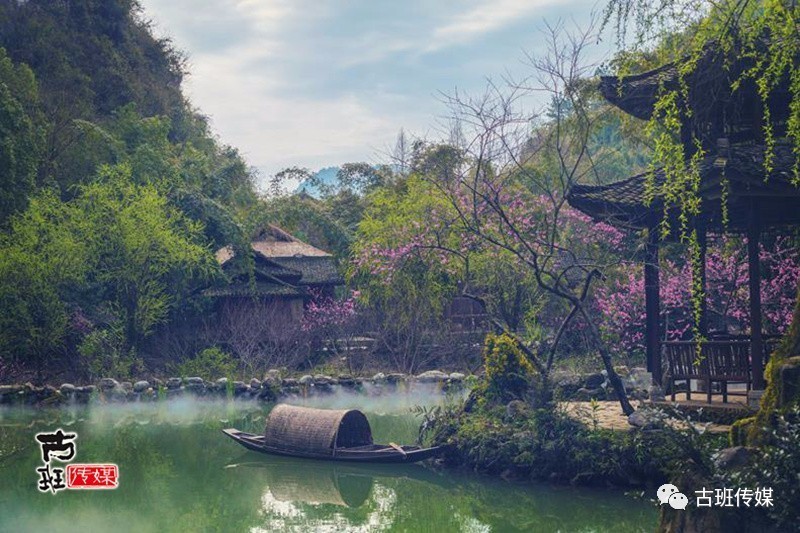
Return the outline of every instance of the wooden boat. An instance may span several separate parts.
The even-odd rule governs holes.
[[[412,463],[433,457],[445,450],[442,446],[426,448],[415,446],[400,446],[393,444],[374,444],[369,423],[363,413],[357,410],[324,410],[282,404],[275,407],[269,415],[263,436],[247,433],[234,429],[223,429],[224,433],[248,449],[267,454],[338,461],[370,463]]]

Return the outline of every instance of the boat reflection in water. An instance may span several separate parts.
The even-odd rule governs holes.
[[[250,477],[264,483],[260,498],[260,514],[263,521],[254,531],[296,530],[344,530],[381,530],[390,526],[395,521],[398,501],[405,498],[399,495],[413,486],[428,488],[421,492],[431,494],[448,485],[442,476],[419,465],[405,465],[401,467],[389,465],[357,465],[279,457],[271,458],[267,461],[252,461],[252,454],[241,456],[242,461],[227,466],[236,469]]]
[[[276,500],[283,502],[300,502],[310,504],[329,504],[354,508],[362,506],[370,496],[373,486],[373,480],[371,476],[349,471],[345,468],[324,464],[319,464],[312,467],[304,463],[294,462],[294,464],[281,464],[269,465],[267,469],[268,490]]]
[[[257,491],[257,522],[250,527],[250,532],[275,531],[510,531],[543,532],[557,531],[637,532],[651,529],[656,514],[648,502],[634,499],[617,491],[583,489],[526,483],[511,483],[498,479],[474,476],[454,471],[438,472],[421,465],[358,465],[276,456],[264,461],[249,453],[239,457],[232,475],[245,478]]]
[[[356,465],[318,461],[308,461],[277,457],[268,461],[246,461],[252,457],[245,455],[242,462],[228,465],[228,468],[239,468],[260,472],[256,475],[266,481],[268,491],[275,500],[282,502],[292,502],[315,505],[328,504],[352,508],[360,507],[370,498],[377,479],[390,480],[394,483],[400,481],[415,481],[443,487],[447,484],[442,476],[421,466],[409,465],[398,467],[387,465]]]

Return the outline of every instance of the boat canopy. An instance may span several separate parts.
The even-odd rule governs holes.
[[[297,453],[322,457],[332,457],[336,455],[336,449],[369,445],[373,444],[370,426],[364,414],[357,410],[325,410],[280,404],[273,408],[266,423],[264,445],[277,451],[288,453]]]

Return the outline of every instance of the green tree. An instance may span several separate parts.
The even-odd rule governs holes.
[[[155,186],[131,184],[130,166],[103,167],[96,181],[80,187],[74,198],[65,202],[47,190],[35,197],[28,209],[13,219],[10,233],[2,242],[0,267],[4,274],[0,280],[0,296],[6,304],[3,318],[6,326],[0,340],[0,349],[4,355],[37,362],[56,354],[56,348],[65,341],[67,309],[82,308],[97,327],[113,326],[118,320],[122,325],[125,352],[135,348],[169,317],[170,312],[185,303],[195,289],[205,284],[219,269],[205,241],[202,225],[184,216]]]
[[[75,217],[72,221],[74,230],[88,246],[91,264],[88,283],[99,285],[108,299],[116,304],[125,324],[126,339],[129,346],[135,346],[152,332],[155,326],[167,320],[170,309],[187,296],[198,282],[207,281],[217,267],[209,249],[204,245],[201,225],[189,219],[169,203],[166,197],[151,185],[137,185],[130,183],[130,166],[104,167],[96,182],[81,187],[79,196],[72,201]]]
[[[44,130],[38,103],[38,93],[36,81],[32,71],[23,64],[14,65],[4,50],[0,47],[0,224],[5,223],[9,216],[26,206],[28,198],[35,189],[37,172],[40,156],[40,147],[44,138]]]

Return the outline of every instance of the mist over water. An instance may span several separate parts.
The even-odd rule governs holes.
[[[253,421],[264,420],[275,403],[260,403],[254,400],[209,399],[184,397],[156,401],[63,406],[59,408],[36,409],[23,407],[0,407],[0,427],[10,428],[18,425],[23,418],[27,426],[51,426],[60,425],[67,428],[77,424],[87,424],[95,428],[113,429],[133,425],[145,426],[150,425],[185,426],[204,423],[228,424],[243,418]],[[390,415],[395,416],[407,415],[412,418],[411,411],[418,406],[429,407],[463,400],[468,393],[467,389],[445,393],[438,383],[402,383],[395,386],[364,383],[359,392],[336,385],[330,391],[288,396],[277,402],[324,409],[358,409],[372,416]]]
[[[395,386],[364,383],[361,392],[355,391],[341,387],[335,387],[331,394],[318,394],[303,396],[291,396],[281,402],[295,405],[326,409],[359,409],[366,413],[381,414],[399,414],[408,413],[415,407],[420,406],[427,407],[464,400],[469,392],[466,388],[455,391],[444,392],[441,385],[437,383],[400,383]]]
[[[36,410],[21,408],[0,410],[0,531],[130,531],[141,532],[228,531],[612,531],[616,532],[652,530],[656,523],[656,510],[646,502],[633,500],[619,492],[511,483],[463,472],[432,469],[422,465],[349,465],[271,456],[247,451],[220,432],[226,426],[260,434],[272,405],[249,400],[201,400],[185,397],[155,402],[82,406]],[[409,411],[416,405],[432,406],[455,398],[443,394],[436,384],[413,383],[411,387],[366,386],[358,393],[336,386],[331,393],[286,398],[289,403],[325,408],[359,408],[367,414],[376,442],[414,443],[421,419]],[[36,467],[41,466],[41,452],[35,440],[36,433],[59,429],[77,434],[75,462],[118,464],[121,484],[115,491],[62,491],[55,495],[38,492]],[[465,390],[454,396],[462,399]]]

